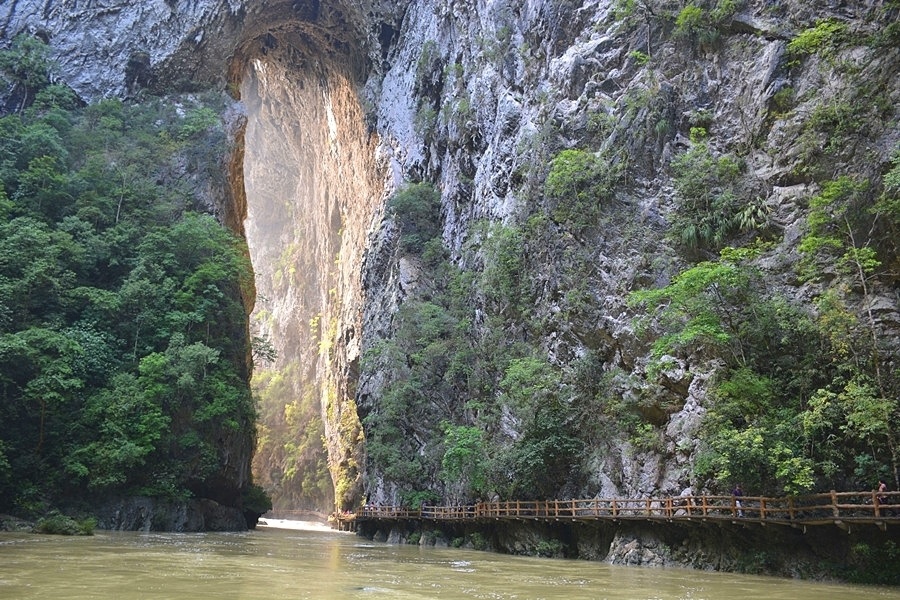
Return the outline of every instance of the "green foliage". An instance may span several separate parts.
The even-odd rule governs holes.
[[[272,500],[266,491],[260,485],[252,484],[242,494],[242,505],[244,510],[252,513],[263,514],[272,509]]]
[[[802,31],[787,44],[787,55],[796,63],[805,56],[816,54],[828,54],[832,52],[842,43],[848,32],[847,25],[832,19],[821,20],[814,26]]]
[[[865,129],[867,111],[857,104],[862,98],[843,99],[818,104],[811,112],[804,125],[800,140],[805,163],[813,163],[818,156],[833,157],[839,156],[846,148],[851,140]]]
[[[444,480],[449,483],[461,482],[465,487],[472,490],[476,493],[486,493],[486,479],[487,457],[485,451],[485,442],[482,430],[476,427],[446,423],[444,429],[444,442],[445,451],[441,463]]]
[[[714,355],[726,354],[734,365],[746,364],[746,346],[750,332],[741,328],[749,308],[748,301],[752,300],[760,283],[759,275],[756,271],[741,264],[751,253],[726,249],[719,260],[703,262],[678,274],[669,285],[663,288],[635,291],[629,296],[629,305],[650,308],[663,332],[653,344],[653,356],[658,359],[666,355],[676,355],[687,350],[703,349]]]
[[[895,21],[889,23],[884,27],[878,30],[868,41],[870,45],[876,48],[893,48],[900,45],[900,22]]]
[[[525,240],[522,231],[515,227],[493,225],[486,230],[482,247],[485,265],[479,283],[479,288],[489,304],[497,313],[505,315],[518,315],[527,309],[526,291],[521,275],[523,268],[523,251]]]
[[[896,149],[891,159],[890,168],[883,178],[883,191],[870,211],[881,227],[882,235],[885,241],[885,250],[882,254],[886,257],[886,262],[896,274],[900,269],[900,264],[896,264],[900,255],[897,251],[900,238],[900,149]],[[889,261],[892,255],[895,260]]]
[[[421,53],[416,66],[416,77],[417,85],[421,88],[426,85],[428,79],[434,71],[440,60],[437,43],[433,40],[428,40],[423,44]]]
[[[108,99],[81,109],[70,90],[47,83],[46,48],[22,40],[2,54],[4,74],[17,77],[31,92],[28,108],[0,118],[0,398],[0,510],[30,512],[41,502],[77,502],[97,495],[140,493],[171,497],[228,494],[220,484],[233,466],[223,444],[251,429],[255,413],[246,380],[249,345],[241,293],[250,280],[249,265],[240,241],[212,218],[192,211],[202,205],[179,174],[189,143],[204,139],[217,114],[197,100],[184,100],[178,108],[156,99],[139,106]],[[28,61],[10,65],[11,53],[28,54]]]
[[[563,543],[558,540],[548,540],[544,539],[539,541],[535,549],[535,553],[539,556],[550,558],[556,558],[564,556],[565,547]]]
[[[673,160],[672,167],[675,174],[674,184],[677,192],[678,207],[672,226],[682,244],[689,248],[721,248],[729,237],[739,231],[738,217],[741,206],[736,191],[743,165],[730,155],[718,157],[714,156],[700,131],[692,131],[692,145],[690,149]]]
[[[37,521],[34,528],[34,532],[46,534],[60,535],[91,536],[96,526],[96,520],[90,518],[81,520],[76,520],[70,517],[57,512],[53,512]]]
[[[442,499],[435,492],[428,490],[416,490],[403,493],[401,500],[401,505],[409,508],[418,509],[426,505],[434,505]]]
[[[476,230],[479,244],[477,258],[484,263],[480,273],[464,270],[450,263],[436,236],[424,249],[435,259],[427,261],[416,289],[393,315],[393,334],[368,348],[363,357],[363,377],[376,373],[384,383],[372,410],[363,416],[368,460],[402,496],[438,487],[445,502],[465,502],[495,494],[527,493],[531,497],[549,497],[574,475],[581,442],[574,430],[574,422],[559,399],[562,372],[517,339],[522,329],[534,326],[528,315],[532,305],[525,257],[532,232],[512,225],[493,224]],[[523,435],[513,439],[501,422],[507,418],[515,418]]]
[[[886,540],[872,545],[862,542],[853,545],[847,562],[838,568],[839,577],[850,582],[861,584],[896,585],[900,584],[900,549],[894,540]]]
[[[805,275],[811,278],[818,274],[823,264],[832,264],[841,272],[866,278],[880,265],[871,247],[858,245],[868,240],[858,235],[860,227],[865,225],[865,220],[868,214],[864,209],[867,201],[867,184],[842,175],[837,179],[823,184],[822,191],[811,199],[807,221],[809,232],[802,240],[798,248],[805,258],[801,266]]]
[[[509,405],[515,408],[521,415],[532,415],[543,406],[551,404],[555,401],[559,385],[559,374],[546,360],[535,357],[524,357],[511,360],[506,368],[504,375],[500,383],[500,387]]]
[[[740,8],[743,4],[743,0],[718,0],[711,10],[706,9],[694,2],[690,2],[682,8],[676,16],[675,23],[674,36],[693,40],[702,45],[709,45],[716,42],[719,38],[723,29],[731,18]]]
[[[551,213],[554,220],[567,226],[577,235],[581,235],[598,225],[599,217],[603,204],[611,199],[616,177],[615,170],[599,155],[583,150],[563,150],[552,159],[545,186],[547,196],[554,203]]]
[[[440,194],[432,185],[425,183],[409,184],[394,194],[387,203],[387,209],[394,218],[399,226],[401,234],[400,241],[401,249],[405,252],[415,254],[422,253],[428,241],[440,235],[441,230],[440,199]]]
[[[714,405],[704,424],[704,440],[711,452],[701,474],[714,478],[724,490],[738,480],[751,489],[763,489],[776,486],[778,490],[790,494],[807,492],[813,488],[815,465],[809,457],[803,455],[803,450],[796,440],[796,418],[776,394],[775,381],[748,367],[742,367],[732,371],[716,388]]]
[[[20,111],[29,106],[38,92],[49,85],[54,64],[50,60],[50,48],[38,38],[29,36],[25,34],[20,34],[13,39],[8,49],[0,50],[0,76],[13,86],[11,92],[14,98],[18,99],[18,110]]]
[[[489,549],[490,544],[487,538],[485,538],[483,534],[479,532],[475,532],[469,535],[469,541],[475,550],[483,551]]]
[[[220,117],[216,111],[209,107],[201,106],[188,111],[178,131],[178,139],[181,141],[186,141],[215,126],[219,125],[220,121]]]
[[[707,16],[702,8],[692,3],[688,3],[678,14],[675,21],[675,34],[685,37],[695,35],[704,29]]]
[[[794,107],[796,100],[796,93],[793,87],[783,87],[774,94],[770,103],[770,110],[776,115],[782,115],[789,112]]]
[[[126,483],[129,473],[133,473],[146,464],[146,459],[156,448],[158,440],[163,439],[171,419],[164,415],[160,404],[146,395],[141,381],[129,373],[119,373],[112,378],[108,388],[99,391],[85,404],[84,415],[98,427],[98,438],[73,451],[66,461],[66,469],[74,475],[87,479],[89,487],[99,489],[109,489]]]
[[[438,111],[432,106],[423,103],[419,108],[414,118],[414,129],[417,134],[427,141],[431,140],[434,134],[437,123],[438,115]]]
[[[654,334],[653,355],[663,362],[667,355],[681,355],[696,363],[698,356],[721,361],[700,435],[702,450],[694,464],[697,475],[726,490],[738,480],[748,488],[766,492],[796,494],[818,489],[866,486],[896,470],[900,406],[891,391],[897,388],[893,377],[880,368],[877,336],[873,336],[846,306],[837,288],[822,296],[816,303],[816,314],[805,313],[772,293],[750,263],[759,251],[727,249],[718,260],[701,263],[681,273],[662,289],[634,291],[629,299],[632,307],[646,307],[654,321],[644,320],[639,329]],[[841,228],[853,220],[842,215],[838,198],[849,199],[857,188],[853,181],[843,181],[824,191],[824,197],[811,202],[813,228],[825,237],[836,222],[834,241],[817,247],[835,254],[839,266],[847,252],[834,250],[843,243]],[[862,254],[854,253],[851,261],[866,280]]]
[[[561,373],[544,359],[527,356],[511,360],[508,364],[499,385],[504,403],[521,422],[521,435],[502,457],[500,462],[508,476],[507,486],[510,497],[531,498],[550,497],[568,478],[583,445],[573,431],[569,413],[559,398],[561,383]]]
[[[629,52],[629,57],[634,59],[637,64],[641,66],[644,66],[648,64],[651,58],[649,54],[638,50],[633,51]]]

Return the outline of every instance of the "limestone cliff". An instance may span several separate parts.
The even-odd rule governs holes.
[[[591,384],[631,405],[638,423],[585,435],[576,475],[563,474],[554,494],[616,496],[663,495],[711,485],[695,468],[702,451],[697,437],[723,357],[698,344],[659,362],[648,338],[636,335],[629,291],[666,285],[683,269],[716,256],[716,248],[764,237],[772,243],[752,259],[770,286],[801,307],[844,279],[851,287],[844,300],[881,341],[881,370],[896,371],[900,302],[896,289],[896,246],[886,247],[880,274],[854,285],[847,275],[832,271],[820,282],[797,277],[798,246],[808,229],[809,205],[827,183],[844,175],[870,182],[877,196],[900,139],[896,2],[682,2],[609,0],[350,2],[340,0],[272,1],[37,2],[17,0],[0,9],[0,38],[26,31],[44,34],[60,56],[61,78],[87,99],[222,84],[243,101],[246,119],[243,172],[247,200],[246,233],[257,277],[256,322],[280,352],[276,363],[256,367],[288,376],[283,406],[309,394],[318,402],[337,504],[350,508],[368,492],[372,501],[395,502],[410,489],[452,490],[438,473],[441,420],[475,422],[467,403],[423,412],[402,431],[413,453],[429,458],[415,486],[384,473],[385,464],[366,459],[360,416],[379,415],[383,393],[397,373],[360,359],[394,334],[403,302],[428,297],[428,266],[402,251],[396,221],[384,217],[384,200],[407,181],[429,181],[440,191],[441,240],[451,263],[480,277],[490,269],[499,226],[533,236],[517,246],[528,316],[504,324],[505,337],[519,337],[553,368],[567,374],[585,365],[599,372]],[[747,226],[723,230],[715,242],[686,251],[682,232],[697,224],[680,221],[687,192],[678,157],[701,152],[741,176],[714,182],[734,198]],[[609,181],[592,205],[567,209],[544,184],[552,160],[566,149],[587,151],[607,164]],[[522,436],[523,420],[506,402],[501,368],[484,393],[498,401],[496,434],[512,444]],[[491,292],[473,285],[469,291],[477,336],[489,330]],[[790,41],[824,23],[842,37],[787,51]],[[578,379],[562,377],[562,403],[577,396]],[[306,425],[274,408],[272,419],[300,430]],[[276,451],[259,471],[291,468]],[[540,232],[525,226],[542,215]]]

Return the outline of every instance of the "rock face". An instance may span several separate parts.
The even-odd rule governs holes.
[[[301,460],[295,481],[277,473],[266,479],[272,468],[259,464],[260,481],[276,491],[276,508],[297,508],[312,499],[320,502],[305,507],[329,511],[334,496],[316,497],[308,471],[322,467],[315,457],[322,454],[320,438],[325,435],[333,479],[339,486],[338,501],[349,509],[360,495],[361,446],[356,440],[361,434],[352,401],[361,346],[363,301],[360,276],[368,230],[381,211],[386,166],[377,149],[376,138],[367,131],[352,75],[344,65],[280,40],[272,40],[264,61],[248,62],[241,93],[247,112],[244,170],[249,210],[245,224],[259,297],[254,318],[261,333],[271,339],[278,355],[273,364],[260,366],[259,381],[273,373],[268,394],[278,394],[275,379],[283,379],[286,389],[271,399],[289,407],[284,416],[265,424],[274,430],[292,420],[293,427],[313,429],[315,418],[305,424],[300,413],[309,407],[320,407],[325,430],[309,437],[305,432],[299,437],[310,441],[306,449],[287,452],[277,447],[261,446],[257,463]],[[293,65],[307,59],[317,66],[299,71]],[[287,430],[284,437],[296,448],[296,431]]]
[[[368,489],[372,501],[394,503],[400,493],[378,466],[366,465],[363,428],[357,415],[377,412],[385,378],[361,364],[365,351],[390,334],[396,309],[418,284],[421,266],[399,255],[395,224],[382,218],[384,199],[405,181],[434,181],[441,193],[442,239],[455,264],[477,269],[484,256],[476,250],[484,223],[513,223],[546,206],[539,186],[553,151],[587,145],[614,158],[624,175],[601,215],[603,226],[582,235],[557,227],[555,236],[528,256],[541,275],[534,311],[550,325],[536,344],[554,365],[566,366],[590,353],[598,356],[622,397],[647,398],[642,414],[660,433],[651,445],[613,434],[587,453],[589,478],[566,492],[611,497],[674,494],[706,485],[692,471],[698,455],[697,432],[708,405],[708,389],[722,363],[701,352],[669,360],[655,378],[647,376],[651,350],[636,338],[625,296],[632,289],[665,284],[687,264],[671,235],[676,193],[671,161],[702,134],[714,154],[740,153],[745,174],[739,194],[764,215],[774,245],[756,261],[772,285],[802,303],[814,292],[796,279],[795,264],[809,198],[820,190],[812,168],[852,173],[879,182],[900,139],[895,110],[900,103],[897,45],[850,44],[835,52],[786,58],[787,41],[818,19],[835,19],[861,39],[876,35],[897,13],[875,1],[824,3],[747,1],[712,27],[683,28],[651,10],[675,10],[664,2],[424,0],[420,2],[242,0],[132,3],[16,0],[0,8],[0,39],[25,31],[44,33],[59,54],[62,78],[87,99],[224,82],[242,99],[246,114],[243,172],[247,201],[245,224],[260,292],[255,320],[279,350],[279,362],[256,370],[291,371],[290,393],[318,397],[336,500],[342,508],[357,504]],[[822,108],[862,101],[835,72],[839,65],[869,82],[879,102],[860,110],[869,125],[842,139],[842,148],[826,148],[838,124],[812,131],[805,123]],[[884,339],[896,339],[900,329],[900,300],[887,279],[867,293],[868,312]],[[565,301],[574,284],[566,279],[573,246],[581,247],[590,274],[577,282],[589,306],[580,313]],[[646,562],[647,550],[622,539],[616,554],[622,562]]]
[[[184,502],[161,502],[146,498],[129,498],[108,503],[97,510],[98,526],[103,529],[123,531],[164,531],[185,532],[208,531],[240,531],[248,528],[240,509],[223,506],[211,500],[195,500]]]

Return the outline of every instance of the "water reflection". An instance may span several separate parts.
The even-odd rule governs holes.
[[[462,550],[393,546],[368,542],[353,535],[319,530],[266,528],[255,532],[227,534],[180,534],[100,532],[92,538],[71,538],[25,534],[0,534],[0,598],[19,599],[214,599],[218,600],[317,599],[443,598],[452,599],[629,599],[744,600],[748,598],[806,600],[879,598],[900,600],[899,589],[825,584],[674,569],[622,568],[592,562],[538,559]]]

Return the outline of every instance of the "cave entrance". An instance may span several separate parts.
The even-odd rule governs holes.
[[[358,504],[361,478],[361,430],[353,399],[355,385],[352,374],[359,358],[363,300],[360,275],[369,231],[381,214],[387,170],[377,160],[377,137],[368,130],[358,94],[360,78],[348,45],[314,33],[306,23],[303,27],[272,29],[243,44],[238,86],[247,117],[244,139],[243,174],[247,206],[244,227],[254,272],[257,296],[251,319],[251,334],[269,339],[277,354],[275,360],[255,366],[252,384],[259,401],[259,436],[254,465],[255,481],[271,492],[275,511],[346,509]]]

